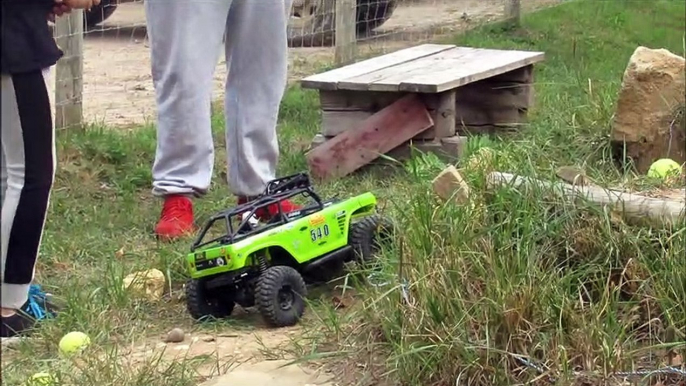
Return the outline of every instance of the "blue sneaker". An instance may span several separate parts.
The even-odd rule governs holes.
[[[42,320],[56,317],[57,313],[56,307],[48,301],[46,294],[42,290],[40,286],[36,285],[30,285],[28,300],[17,313],[11,316],[1,318],[2,322],[0,325],[0,337],[11,337],[19,335],[24,335],[29,333],[36,323]]]

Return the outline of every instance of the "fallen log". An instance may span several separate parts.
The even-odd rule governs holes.
[[[507,173],[493,172],[487,176],[487,183],[490,188],[509,185],[516,188],[532,188],[536,187],[553,191],[569,199],[584,199],[595,204],[608,207],[621,213],[630,221],[642,223],[649,219],[651,223],[672,224],[684,224],[686,212],[686,203],[673,200],[667,200],[639,195],[634,193],[610,190],[595,185],[583,186],[575,186],[563,183],[553,183]]]

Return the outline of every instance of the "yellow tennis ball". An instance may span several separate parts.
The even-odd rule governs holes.
[[[71,354],[82,350],[86,348],[90,343],[90,339],[84,332],[74,331],[67,334],[60,340],[59,345],[60,351],[65,354]]]
[[[55,385],[57,382],[56,378],[52,375],[48,373],[44,372],[40,372],[34,374],[28,379],[27,386],[48,386]]]
[[[671,175],[675,175],[677,176],[681,174],[682,170],[680,165],[672,159],[664,158],[665,159],[660,159],[654,162],[649,169],[647,175],[650,177],[663,179]]]

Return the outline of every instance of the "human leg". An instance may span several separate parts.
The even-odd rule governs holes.
[[[37,319],[45,317],[45,299],[38,289],[31,286],[45,222],[55,170],[55,145],[50,102],[42,71],[2,77],[2,196],[0,277],[2,281],[1,295],[2,321],[0,325],[0,335],[4,337],[23,332]]]
[[[190,196],[199,196],[205,194],[209,187],[213,170],[214,152],[211,129],[211,101],[212,83],[231,0],[145,0],[146,18],[151,50],[152,75],[156,93],[158,124],[158,132],[156,155],[152,170],[153,178],[153,194],[166,198],[160,221],[155,229],[158,236],[177,237],[193,229],[193,214]]]
[[[279,153],[276,131],[276,126],[280,103],[285,89],[287,77],[287,25],[290,0],[263,0],[259,1],[235,0],[227,22],[226,45],[227,64],[229,68],[226,85],[225,104],[227,152],[229,168],[229,185],[235,194],[241,196],[254,196],[262,192],[267,182],[275,177],[275,171]]]
[[[228,177],[231,190],[244,201],[249,197],[260,194],[264,189],[267,182],[274,178],[279,154],[276,129],[280,103],[286,86],[288,61],[287,28],[291,4],[291,0],[263,0],[259,1],[235,0],[227,21],[225,48],[228,68],[225,103],[227,154],[229,169]],[[285,201],[281,206],[285,212],[296,208]]]

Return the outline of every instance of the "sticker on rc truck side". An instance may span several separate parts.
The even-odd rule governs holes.
[[[309,220],[309,222],[310,226],[315,227],[324,224],[326,220],[325,221],[325,217],[321,214],[313,214]]]

